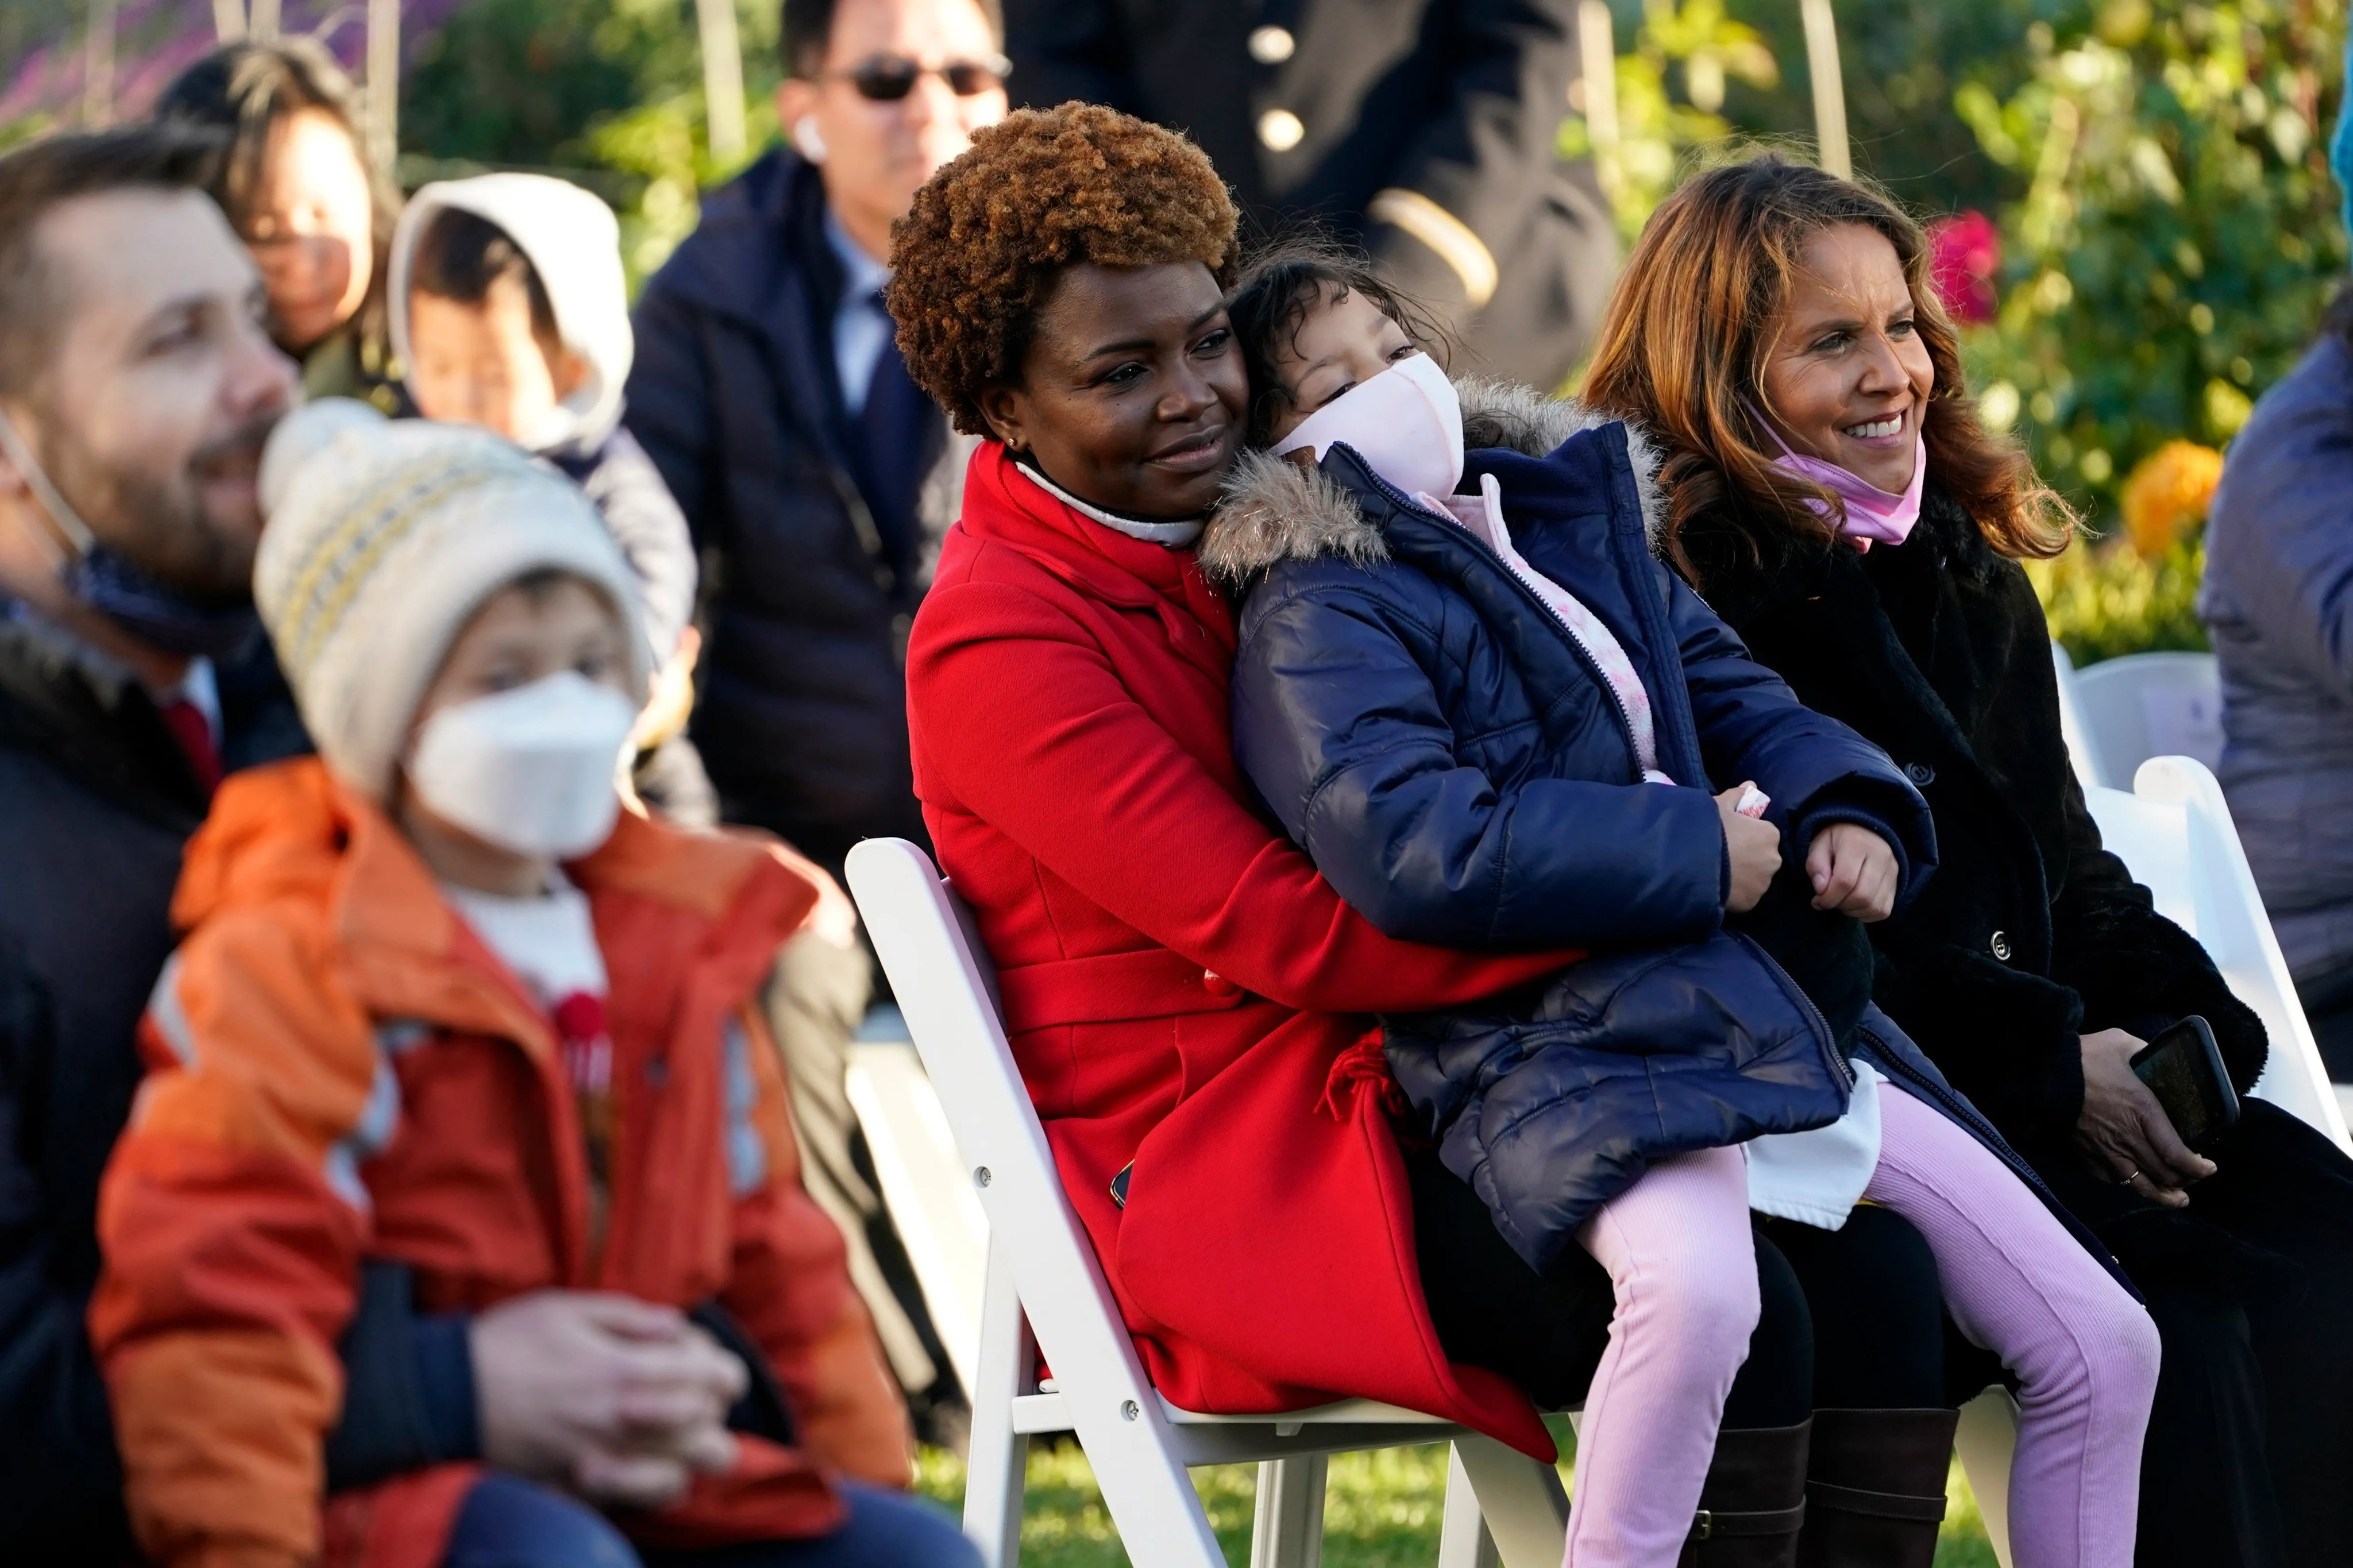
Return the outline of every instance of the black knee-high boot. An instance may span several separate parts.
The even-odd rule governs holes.
[[[1815,1412],[1807,1483],[1808,1512],[1796,1561],[1800,1568],[1931,1568],[1947,1505],[1945,1489],[1959,1413],[1950,1409],[1825,1410]]]
[[[1681,1568],[1791,1568],[1808,1507],[1806,1486],[1811,1419],[1793,1426],[1720,1430],[1694,1527],[1680,1561]]]

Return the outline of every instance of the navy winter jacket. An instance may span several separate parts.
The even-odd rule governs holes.
[[[1728,867],[1714,791],[1753,778],[1770,796],[1790,865],[1829,822],[1864,822],[1898,847],[1906,902],[1936,862],[1926,804],[1884,753],[1843,725],[1807,710],[1651,552],[1628,430],[1521,392],[1465,385],[1469,487],[1497,476],[1520,553],[1606,622],[1640,672],[1653,708],[1660,766],[1678,786],[1642,785],[1626,717],[1598,669],[1532,591],[1480,540],[1388,488],[1345,445],[1329,449],[1319,472],[1262,456],[1245,462],[1201,547],[1205,565],[1231,584],[1250,583],[1232,688],[1237,758],[1275,814],[1347,900],[1390,934],[1465,948],[1589,947],[1594,952],[1543,990],[1478,1012],[1385,1020],[1393,1072],[1439,1138],[1444,1163],[1482,1194],[1507,1239],[1540,1271],[1562,1253],[1584,1218],[1662,1156],[1825,1124],[1842,1114],[1852,1079],[1831,1026],[1787,973],[1724,917]],[[1859,997],[1847,1042],[2000,1148],[2000,1141],[1887,1020]]]
[[[928,843],[912,783],[902,662],[907,626],[927,587],[939,542],[958,514],[971,438],[954,436],[942,415],[899,460],[920,479],[916,538],[886,535],[862,489],[832,352],[831,321],[844,281],[824,231],[826,199],[817,167],[781,147],[703,199],[700,225],[647,285],[633,318],[637,356],[628,382],[625,419],[687,518],[708,566],[702,692],[691,729],[730,821],[764,826],[839,874],[847,851],[862,837],[896,836]]]

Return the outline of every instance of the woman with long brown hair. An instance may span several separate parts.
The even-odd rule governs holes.
[[[2325,1320],[2353,1288],[2353,1163],[2314,1130],[2258,1100],[2208,1159],[2188,1149],[2127,1063],[2146,1040],[2183,1016],[2207,1018],[2242,1094],[2262,1072],[2266,1037],[2192,937],[2164,918],[2101,842],[2061,740],[2052,660],[2039,604],[2019,562],[2063,550],[2075,521],[2014,444],[1987,434],[1967,393],[1956,333],[1929,287],[1920,227],[1877,191],[1772,153],[1702,172],[1652,216],[1613,301],[1585,391],[1594,406],[1643,425],[1661,449],[1668,505],[1654,545],[1807,703],[1885,747],[1926,796],[1935,816],[1941,867],[1917,901],[1869,931],[1879,955],[1875,997],[2113,1250],[2147,1295],[2164,1340],[2164,1369],[2145,1451],[2137,1563],[2246,1564],[2332,1561],[2353,1531],[2353,1351]]]
[[[367,157],[358,91],[324,47],[308,37],[227,44],[192,63],[164,89],[155,117],[218,132],[226,143],[209,186],[261,271],[270,303],[272,339],[302,366],[306,395],[363,396],[390,413],[406,410],[389,344],[385,294],[390,237],[401,205],[397,191]]]

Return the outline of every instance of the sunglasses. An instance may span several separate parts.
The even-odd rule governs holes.
[[[958,97],[970,97],[1001,89],[1011,68],[1010,60],[997,55],[979,61],[961,60],[933,68],[904,57],[883,56],[871,58],[849,69],[826,73],[823,79],[847,79],[862,98],[875,101],[896,101],[905,99],[925,75],[937,75]]]

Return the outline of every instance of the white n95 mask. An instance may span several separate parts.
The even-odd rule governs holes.
[[[1428,354],[1417,353],[1363,382],[1318,410],[1275,446],[1278,456],[1310,447],[1319,463],[1333,442],[1348,444],[1381,479],[1409,498],[1424,492],[1441,498],[1453,492],[1464,470],[1464,441],[1460,401],[1445,373]]]
[[[567,669],[518,688],[450,705],[435,713],[424,726],[406,773],[419,800],[436,815],[485,842],[518,855],[568,859],[594,850],[610,835],[620,807],[616,778],[620,752],[633,728],[636,713],[622,695]]]

